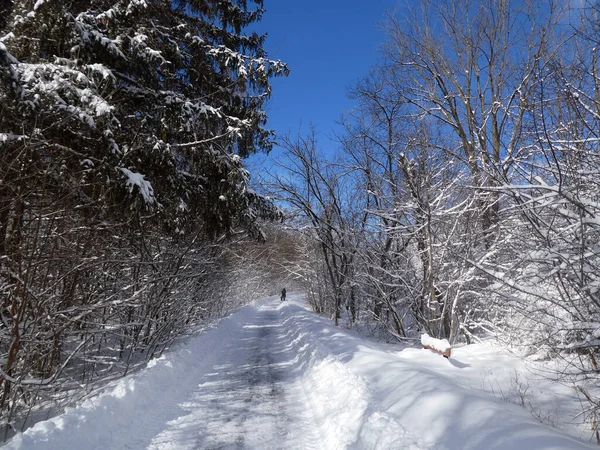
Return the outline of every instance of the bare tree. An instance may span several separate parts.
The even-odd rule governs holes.
[[[414,106],[416,113],[430,118],[447,133],[455,137],[453,146],[445,150],[470,171],[472,186],[494,186],[510,177],[510,171],[521,150],[523,125],[529,110],[529,101],[536,84],[536,72],[551,59],[552,44],[560,39],[559,25],[564,13],[553,0],[545,1],[543,5],[536,1],[513,2],[502,0],[490,0],[438,2],[430,0],[420,0],[400,15],[390,17],[389,26],[390,41],[385,51],[386,63],[402,88],[399,92],[407,102]],[[496,223],[499,208],[498,195],[490,191],[478,195],[478,207],[480,211],[482,240],[489,247],[493,241],[493,228]]]
[[[281,163],[280,167],[286,170],[285,175],[274,175],[273,187],[278,193],[279,200],[292,206],[303,215],[308,222],[320,248],[328,279],[329,294],[332,300],[328,307],[328,312],[331,312],[337,325],[340,317],[344,294],[349,287],[349,281],[354,254],[349,238],[350,232],[346,216],[344,205],[348,197],[344,190],[342,173],[336,170],[335,166],[327,163],[319,157],[316,142],[314,129],[307,137],[284,138],[281,144],[286,150],[287,163]]]

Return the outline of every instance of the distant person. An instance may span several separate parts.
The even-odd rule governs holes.
[[[284,287],[281,292],[281,302],[285,301],[286,299],[286,288]]]

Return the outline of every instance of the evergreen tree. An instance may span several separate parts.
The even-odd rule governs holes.
[[[247,192],[248,175],[239,159],[258,150],[269,150],[271,132],[263,128],[267,116],[262,108],[270,93],[269,77],[287,73],[286,64],[266,59],[262,47],[264,36],[243,34],[241,30],[262,17],[262,1],[254,2],[257,8],[250,11],[246,1],[167,1],[161,0],[103,1],[40,1],[16,0],[0,41],[1,84],[0,95],[4,180],[23,180],[19,189],[35,191],[40,186],[70,206],[88,205],[87,212],[102,221],[133,209],[137,211],[161,211],[170,230],[179,231],[200,225],[210,236],[229,231],[238,224],[251,225],[256,197]],[[14,192],[2,192],[0,202],[14,197]]]
[[[244,0],[167,1],[163,0],[0,0],[0,419],[8,424],[22,412],[58,393],[64,380],[83,374],[82,386],[113,370],[129,371],[133,355],[143,352],[147,359],[160,352],[190,324],[226,310],[225,292],[213,283],[223,247],[206,242],[241,228],[258,235],[257,220],[262,216],[276,217],[278,211],[270,201],[248,189],[249,176],[241,160],[253,152],[270,149],[272,132],[265,129],[266,116],[263,107],[270,94],[269,78],[288,73],[285,64],[267,59],[262,47],[264,37],[242,31],[262,16],[262,0],[253,2],[253,11]]]

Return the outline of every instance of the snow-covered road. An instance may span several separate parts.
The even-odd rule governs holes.
[[[283,304],[273,297],[243,307],[211,329],[187,340],[150,363],[147,368],[111,384],[100,394],[54,418],[39,423],[14,438],[6,447],[12,449],[87,449],[377,449],[444,450],[509,449],[514,450],[595,448],[538,422],[524,409],[496,398],[482,387],[482,376],[489,364],[508,365],[503,356],[485,347],[470,346],[453,350],[453,359],[447,360],[426,350],[375,343],[346,330],[338,328],[308,310],[302,295],[296,294]],[[567,392],[561,402],[569,401]]]
[[[227,449],[231,448],[274,449],[319,448],[320,439],[306,399],[301,379],[298,375],[295,356],[291,349],[286,329],[282,324],[278,311],[273,306],[260,309],[216,350],[220,354],[219,363],[213,366],[210,372],[203,376],[198,386],[181,406],[187,412],[168,423],[165,429],[151,440],[150,449]]]

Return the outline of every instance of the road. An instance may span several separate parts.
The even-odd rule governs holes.
[[[170,421],[165,429],[153,438],[148,449],[178,448],[182,449],[317,449],[321,440],[305,394],[296,355],[291,349],[289,331],[283,328],[279,312],[273,303],[263,307],[217,350],[220,354],[218,363],[198,381],[197,387],[189,394],[189,400],[179,405],[185,412],[179,417]]]

